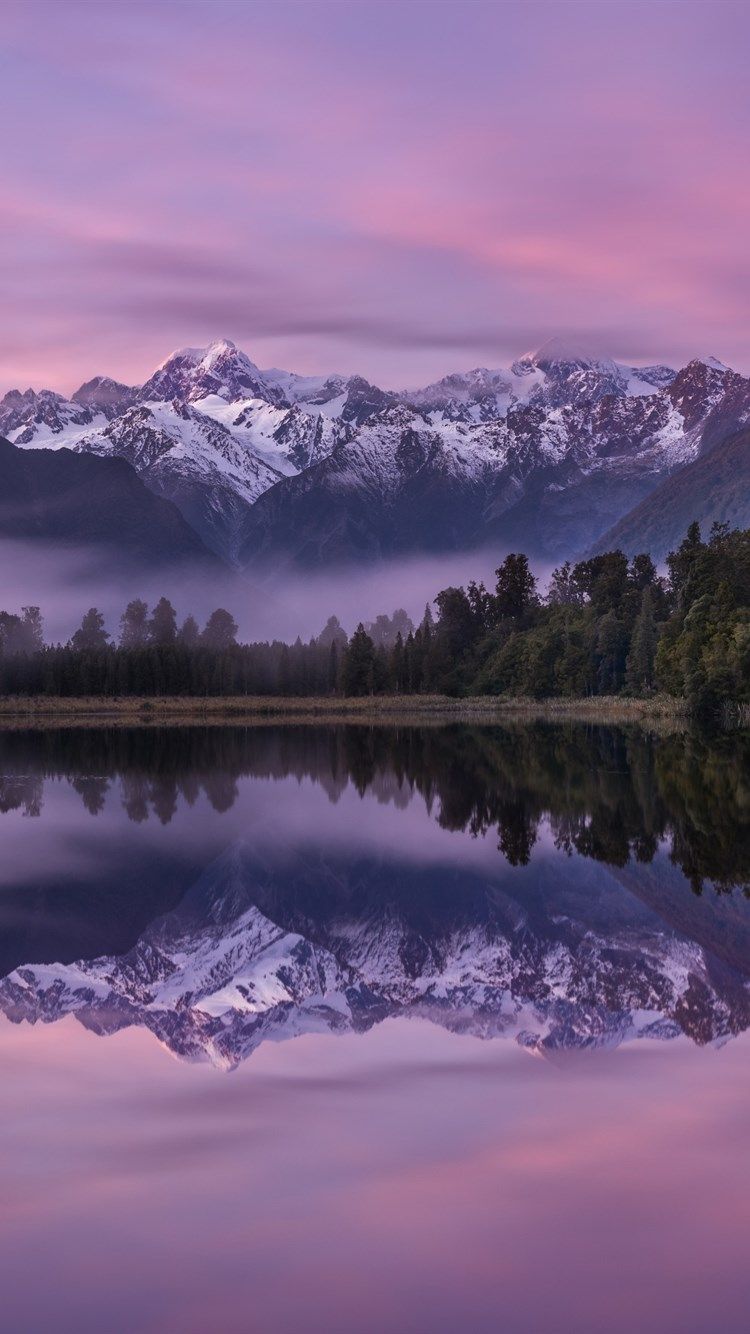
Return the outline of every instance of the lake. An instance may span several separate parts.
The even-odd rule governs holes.
[[[256,1331],[502,1331],[506,1334],[745,1333],[750,1296],[746,1248],[750,1218],[750,738],[579,726],[274,726],[80,729],[0,732],[0,1328],[12,1334],[155,1334]]]

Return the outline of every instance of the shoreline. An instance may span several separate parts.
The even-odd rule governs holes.
[[[454,722],[497,724],[507,721],[583,722],[609,724],[628,723],[686,725],[688,717],[684,702],[664,695],[643,699],[624,697],[554,698],[544,699],[483,697],[412,696],[332,697],[79,697],[0,697],[0,728],[86,726],[192,726],[261,725],[267,723],[355,723],[382,725],[401,722],[418,725]]]

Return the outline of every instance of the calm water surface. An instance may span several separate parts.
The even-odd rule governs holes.
[[[0,1328],[16,1334],[241,1331],[428,1331],[745,1333],[748,1307],[750,1063],[750,742],[597,728],[267,727],[0,733]]]

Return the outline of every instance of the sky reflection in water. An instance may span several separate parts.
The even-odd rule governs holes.
[[[175,797],[165,760],[179,745],[89,739],[78,772],[70,738],[0,739],[2,1018],[0,1270],[4,1329],[80,1331],[403,1330],[738,1331],[746,1327],[748,1190],[748,902],[741,889],[693,891],[694,870],[740,880],[743,832],[732,794],[741,793],[745,758],[740,741],[702,750],[699,740],[645,742],[635,734],[478,733],[377,743],[376,763],[366,735],[266,733],[183,746]],[[701,827],[714,802],[735,831],[715,822],[710,865]],[[137,976],[158,949],[173,971]]]

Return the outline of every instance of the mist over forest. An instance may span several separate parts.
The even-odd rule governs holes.
[[[0,543],[0,609],[16,613],[29,604],[41,607],[47,643],[68,642],[87,608],[95,605],[103,614],[107,629],[115,636],[123,607],[136,596],[153,605],[163,595],[173,603],[181,620],[190,613],[202,624],[217,606],[225,607],[235,617],[241,641],[309,639],[319,633],[329,616],[336,615],[348,634],[362,621],[367,622],[403,606],[416,624],[440,589],[477,579],[492,584],[494,571],[507,553],[488,549],[429,557],[400,558],[369,566],[347,566],[335,571],[300,573],[297,569],[244,574],[228,570],[217,575],[185,568],[138,573],[105,563],[89,550],[52,551],[36,543],[4,541]],[[542,586],[549,575],[549,567],[533,567]]]

